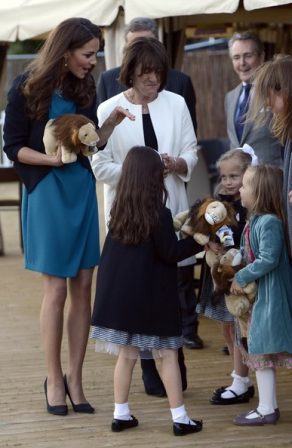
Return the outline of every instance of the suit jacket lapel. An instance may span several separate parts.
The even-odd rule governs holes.
[[[232,125],[232,131],[237,141],[238,139],[237,134],[235,126],[235,114],[238,101],[242,88],[242,84],[241,84],[239,85],[238,85],[230,99],[230,106],[229,104],[230,110],[230,115],[232,118],[232,122],[231,127]]]
[[[251,130],[253,126],[253,123],[251,122],[249,122],[244,124],[244,128],[243,130],[242,137],[241,141],[245,141],[244,140],[247,135]],[[250,115],[250,112],[248,112],[246,120],[247,119],[248,119]]]

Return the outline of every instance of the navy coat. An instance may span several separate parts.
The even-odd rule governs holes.
[[[169,208],[162,208],[160,225],[147,241],[134,246],[122,244],[108,233],[105,242],[98,270],[95,299],[92,317],[92,325],[131,333],[161,336],[180,336],[182,332],[178,292],[177,263],[183,259],[202,251],[202,247],[191,237],[179,241],[173,229],[173,220]]]
[[[30,119],[27,117],[25,104],[26,100],[22,92],[21,87],[27,76],[27,72],[16,77],[8,94],[8,103],[6,109],[6,114],[4,128],[4,149],[9,159],[14,162],[14,167],[23,183],[24,183],[29,193],[33,190],[38,183],[51,171],[52,166],[46,166],[23,164],[18,161],[18,153],[21,148],[28,147],[39,152],[45,153],[43,141],[43,137],[45,126],[49,119],[49,111],[42,120]],[[98,121],[96,113],[97,108],[96,103],[96,95],[94,95],[93,101],[91,106],[83,109],[77,109],[75,113],[84,115],[92,120],[98,128]],[[91,166],[88,158],[80,154],[77,155],[84,167],[91,171]]]

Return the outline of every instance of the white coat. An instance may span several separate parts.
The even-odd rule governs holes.
[[[185,160],[188,169],[186,175],[174,173],[167,176],[165,182],[169,197],[166,205],[171,211],[173,216],[182,211],[187,210],[189,206],[185,186],[185,182],[189,181],[194,167],[197,162],[197,141],[189,111],[183,98],[179,95],[163,90],[153,102],[148,103],[148,108],[158,144],[158,150],[159,154],[166,153],[172,157],[181,157]],[[109,139],[105,148],[93,156],[92,163],[92,168],[97,180],[104,183],[104,208],[106,223],[108,222],[110,209],[115,196],[116,187],[120,177],[123,162],[130,149],[134,146],[145,146],[142,116],[142,106],[131,104],[122,92],[101,104],[98,109],[98,115],[99,127],[103,124],[115,107],[120,106],[130,111],[136,118],[135,122],[125,118],[115,129]],[[188,263],[182,261],[182,265],[191,263],[189,258]]]

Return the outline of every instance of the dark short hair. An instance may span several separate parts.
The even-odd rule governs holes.
[[[156,38],[158,39],[158,30],[157,23],[153,20],[148,18],[142,17],[138,17],[140,18],[135,18],[131,20],[127,26],[125,28],[125,39],[127,42],[127,36],[129,32],[144,31],[151,31]]]
[[[139,66],[141,66],[141,74],[153,71],[159,73],[161,82],[159,91],[162,91],[165,87],[167,80],[168,72],[169,68],[167,52],[164,46],[158,39],[150,37],[140,37],[135,39],[125,48],[123,58],[119,80],[124,86],[128,88],[132,87],[132,80],[135,70]]]
[[[248,30],[240,33],[239,32],[235,32],[228,42],[229,51],[230,57],[231,55],[231,49],[233,45],[236,41],[240,41],[251,40],[254,42],[256,50],[259,55],[264,51],[264,47],[263,42],[259,39],[258,35],[253,32]]]

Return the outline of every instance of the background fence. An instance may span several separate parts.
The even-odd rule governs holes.
[[[209,139],[213,138],[226,137],[226,126],[224,108],[224,98],[226,93],[235,87],[239,82],[238,78],[233,69],[228,53],[227,49],[204,49],[200,50],[185,52],[182,67],[182,71],[191,77],[196,92],[197,102],[196,110],[197,112],[198,130],[197,134],[199,139]],[[4,98],[6,98],[8,90],[15,76],[24,71],[32,56],[30,55],[9,55],[7,63],[7,76],[4,91]],[[96,81],[100,73],[105,70],[104,54],[100,53],[98,58],[98,62],[93,72]],[[5,109],[5,102],[1,107]]]

